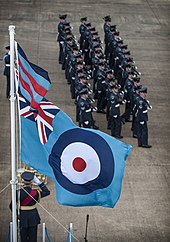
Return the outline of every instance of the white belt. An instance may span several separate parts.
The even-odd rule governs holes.
[[[10,64],[6,64],[5,66],[10,67]]]
[[[147,113],[148,111],[149,110],[145,110],[144,112],[143,110],[143,113]]]

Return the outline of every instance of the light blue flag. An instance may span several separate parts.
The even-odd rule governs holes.
[[[80,128],[74,124],[68,115],[56,107],[55,112],[52,108],[48,110],[46,108],[46,114],[49,112],[55,114],[52,122],[53,130],[48,134],[48,138],[45,144],[40,143],[39,132],[37,123],[34,118],[37,114],[29,112],[24,113],[24,111],[29,104],[22,98],[20,98],[20,109],[21,125],[20,129],[21,133],[21,160],[25,163],[42,173],[50,177],[55,181],[56,189],[56,196],[59,203],[63,205],[74,206],[95,206],[114,207],[120,196],[125,165],[125,162],[131,150],[131,145],[123,143],[108,135],[100,131],[89,129]]]

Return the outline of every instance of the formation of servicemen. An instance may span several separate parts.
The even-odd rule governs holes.
[[[121,37],[116,25],[112,25],[111,17],[107,16],[103,18],[104,22],[104,51],[103,49],[101,40],[97,30],[92,24],[87,21],[87,17],[82,17],[80,20],[80,24],[79,29],[80,37],[77,42],[75,37],[72,32],[72,28],[70,24],[67,20],[67,15],[60,15],[59,17],[60,21],[58,25],[58,35],[57,40],[59,43],[59,63],[65,71],[65,77],[70,87],[71,96],[76,106],[76,120],[79,124],[80,127],[98,129],[93,118],[93,111],[106,115],[107,124],[107,128],[111,130],[111,135],[119,139],[123,138],[122,133],[122,123],[131,122],[132,124],[131,128],[133,137],[138,139],[138,147],[151,148],[152,146],[148,144],[148,129],[147,125],[148,117],[148,110],[152,109],[152,108],[147,99],[147,87],[143,87],[141,84],[141,73],[137,71],[137,68],[129,50],[123,39]],[[125,105],[125,110],[121,115],[120,105]],[[95,101],[97,107],[92,106]]]

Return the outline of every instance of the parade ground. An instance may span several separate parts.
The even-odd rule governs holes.
[[[67,18],[73,28],[72,32],[79,39],[79,32],[80,18],[86,16],[91,24],[96,27],[102,42],[104,37],[103,26],[103,16],[111,15],[113,25],[116,24],[121,36],[128,47],[141,75],[141,84],[148,87],[148,99],[153,108],[149,113],[148,129],[149,133],[149,142],[152,146],[151,150],[138,147],[137,140],[132,137],[131,123],[126,123],[122,128],[123,142],[133,145],[132,151],[126,163],[121,195],[119,201],[113,209],[100,207],[71,207],[59,205],[56,199],[54,180],[47,178],[47,185],[51,192],[50,196],[41,200],[41,206],[37,206],[41,218],[41,222],[46,224],[49,236],[53,242],[66,242],[68,225],[73,222],[73,241],[84,241],[86,215],[89,214],[88,232],[87,236],[88,242],[170,242],[170,83],[169,79],[170,61],[170,0],[88,0],[84,1],[78,0],[15,0],[0,0],[0,68],[1,72],[0,79],[0,125],[1,129],[0,136],[0,242],[6,241],[11,215],[9,204],[11,200],[11,189],[9,184],[11,179],[10,102],[6,97],[6,78],[3,74],[3,57],[6,52],[5,46],[9,45],[9,25],[15,25],[15,39],[22,47],[30,61],[40,66],[48,71],[52,84],[51,88],[46,97],[70,116],[76,124],[76,108],[67,83],[64,72],[58,62],[59,47],[56,39],[59,14],[68,14]],[[94,118],[101,131],[110,134],[110,130],[107,130],[106,116],[100,113],[94,113]],[[38,232],[38,241],[42,241],[42,223]],[[122,111],[125,106],[121,106]],[[17,155],[19,150],[17,145]],[[16,165],[20,168],[20,164]]]

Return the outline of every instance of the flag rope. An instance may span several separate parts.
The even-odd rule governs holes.
[[[37,201],[22,187],[20,188],[23,189],[36,203],[49,215],[62,227],[65,231],[69,233],[69,230],[61,223],[53,216],[50,212]],[[78,240],[73,234],[72,236],[76,241],[80,242],[80,240]]]
[[[0,191],[0,195],[8,186],[12,185],[10,183]]]

